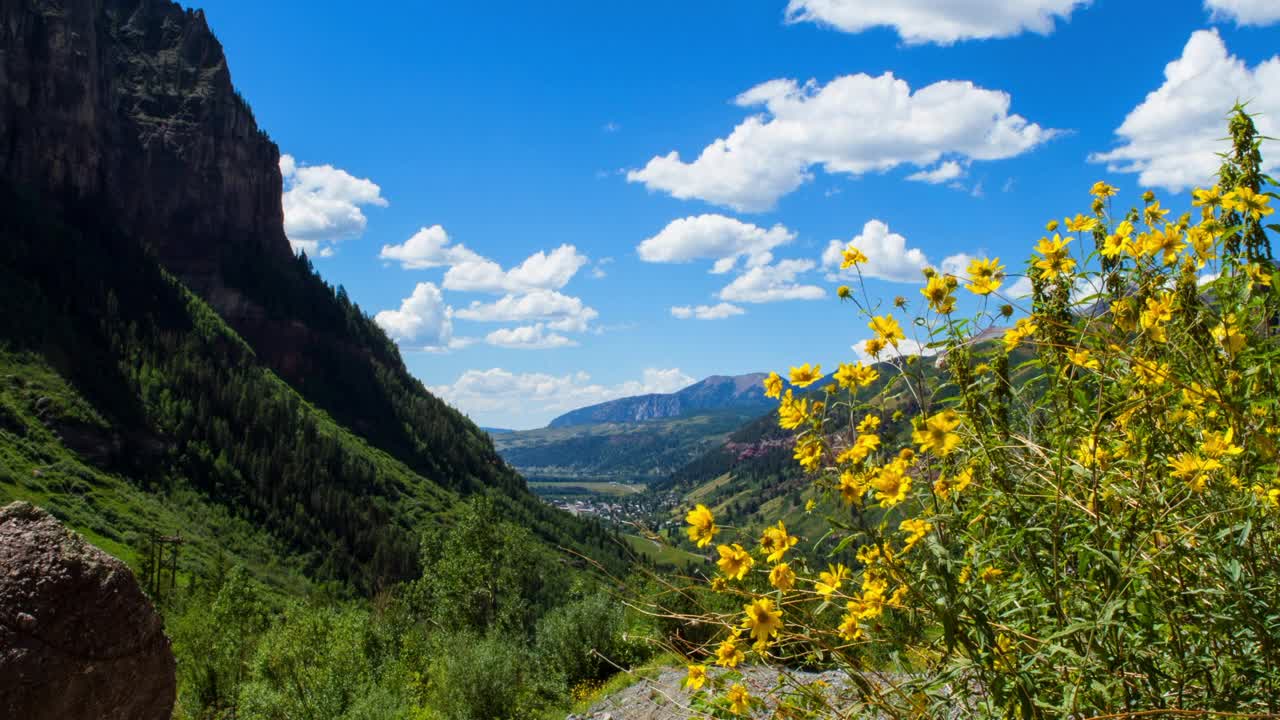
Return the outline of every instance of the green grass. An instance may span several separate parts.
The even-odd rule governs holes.
[[[632,551],[648,560],[656,565],[683,568],[691,564],[699,565],[704,563],[706,559],[701,556],[633,534],[624,534],[623,537]]]
[[[146,491],[134,480],[93,466],[62,443],[56,429],[76,424],[110,436],[111,426],[89,406],[69,384],[35,355],[0,350],[0,504],[23,500],[43,508],[97,547],[138,569],[148,532],[183,535],[185,542],[180,555],[179,584],[212,566],[220,555],[228,562],[243,562],[257,577],[279,593],[298,594],[310,585],[303,577],[297,559],[282,558],[275,542],[265,533],[207,501],[179,478],[171,478]]]
[[[643,664],[627,672],[619,672],[604,682],[602,686],[588,697],[574,703],[571,709],[571,714],[583,714],[602,701],[644,680],[657,678],[663,671],[680,667],[684,664],[684,660],[674,653],[667,652],[656,656]]]

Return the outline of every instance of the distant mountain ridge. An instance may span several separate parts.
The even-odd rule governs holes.
[[[618,399],[578,409],[555,418],[548,424],[548,428],[560,428],[578,425],[639,422],[650,420],[674,418],[700,412],[729,409],[765,409],[771,406],[771,401],[764,396],[763,382],[766,373],[752,373],[736,376],[715,375],[673,393],[640,395]]]

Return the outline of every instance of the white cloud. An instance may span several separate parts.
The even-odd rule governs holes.
[[[975,257],[967,253],[956,253],[943,259],[940,268],[942,273],[954,276],[963,279],[968,277],[967,273],[968,265]]]
[[[577,342],[563,335],[551,331],[547,324],[539,323],[536,324],[495,330],[485,337],[485,342],[491,345],[511,349],[548,349],[577,346]]]
[[[395,340],[430,350],[449,348],[454,340],[452,322],[453,310],[445,302],[441,291],[432,283],[425,282],[417,284],[411,296],[403,300],[398,310],[385,310],[376,314],[375,321]]]
[[[400,262],[403,269],[424,269],[454,265],[466,262],[480,262],[485,259],[461,244],[454,245],[443,227],[437,224],[430,227],[423,227],[402,245],[383,245],[379,258]]]
[[[930,184],[940,184],[963,176],[964,170],[960,163],[953,161],[947,161],[930,170],[922,170],[907,176],[906,179],[911,181],[924,182]]]
[[[283,180],[282,204],[283,208],[285,232],[295,252],[305,251],[310,255],[332,255],[332,244],[362,235],[367,225],[367,219],[361,208],[369,205],[383,207],[388,205],[378,185],[367,179],[356,178],[345,171],[329,165],[308,166],[298,164],[292,155],[281,155],[279,165]]]
[[[498,263],[485,259],[464,262],[451,266],[444,276],[443,286],[451,290],[496,293],[528,292],[540,289],[557,290],[565,286],[581,267],[588,262],[588,258],[578,252],[574,246],[565,244],[548,253],[540,251],[530,256],[519,265],[505,272]]]
[[[868,262],[860,264],[859,269],[863,276],[898,282],[923,282],[921,270],[929,264],[925,253],[917,248],[907,248],[907,241],[902,235],[890,232],[888,225],[877,219],[872,219],[865,224],[862,232],[847,243],[836,240],[831,241],[822,256],[822,265],[830,271],[832,279],[839,276],[850,277],[855,275],[853,268],[843,271],[839,269],[843,259],[843,251],[850,244],[861,250],[868,258]]]
[[[594,279],[602,279],[606,277],[608,273],[605,269],[606,266],[614,262],[614,257],[604,257],[596,260],[591,270],[591,277]]]
[[[592,382],[589,374],[581,371],[558,376],[544,373],[515,373],[499,368],[486,370],[467,370],[452,384],[431,387],[430,391],[475,417],[492,418],[492,424],[543,425],[553,417],[566,411],[623,397],[652,393],[673,392],[693,384],[694,379],[677,369],[644,369],[641,378],[608,385]]]
[[[673,220],[657,234],[642,241],[636,250],[643,261],[656,263],[675,263],[703,259],[715,260],[712,273],[724,273],[733,269],[739,258],[745,258],[748,268],[772,262],[772,249],[795,240],[795,234],[779,224],[767,229],[718,214],[705,214]]]
[[[716,320],[744,314],[745,310],[733,304],[723,302],[713,306],[704,305],[692,306],[674,306],[670,308],[672,316],[679,319],[688,319],[695,318],[701,320]]]
[[[1245,26],[1249,25],[1264,26],[1280,21],[1280,4],[1273,0],[1205,0],[1205,8],[1210,10],[1212,19],[1216,21],[1230,20],[1239,25]]]
[[[454,315],[460,319],[482,322],[526,322],[536,320],[549,320],[546,327],[563,332],[585,332],[591,322],[598,317],[598,312],[584,304],[580,298],[569,296],[550,290],[535,290],[522,295],[509,294],[491,303],[472,302],[468,307],[457,310]]]
[[[796,282],[797,276],[814,268],[816,264],[810,260],[782,260],[775,264],[750,267],[719,292],[720,300],[732,302],[762,303],[792,300],[811,300],[820,299],[825,296],[825,291],[820,287],[812,285],[804,285]]]
[[[790,0],[785,13],[788,22],[813,22],[830,26],[848,33],[857,33],[876,27],[892,27],[907,44],[932,43],[947,45],[961,40],[1009,37],[1030,31],[1045,35],[1052,33],[1057,16],[1067,19],[1076,7],[1087,4],[1089,0],[950,0],[946,2],[935,0]]]
[[[744,211],[764,211],[812,177],[810,167],[820,164],[827,173],[855,175],[888,170],[900,165],[929,166],[950,154],[964,161],[1001,159],[1020,155],[1056,134],[1009,112],[1011,97],[1003,92],[984,89],[964,81],[941,81],[913,92],[907,83],[886,73],[876,78],[865,74],[840,76],[823,86],[812,80],[802,86],[793,80],[771,80],[744,92],[735,100],[741,107],[763,106],[765,110],[742,121],[727,138],[715,139],[693,162],[685,163],[677,152],[651,158],[643,169],[628,171],[627,179],[683,199],[694,198]]]
[[[1032,282],[1030,277],[1026,275],[1022,275],[1006,290],[1001,291],[1001,294],[1011,299],[1023,299],[1031,297],[1033,290]]]
[[[1092,162],[1105,162],[1112,172],[1138,172],[1141,186],[1162,187],[1175,192],[1197,185],[1209,184],[1222,161],[1216,154],[1227,150],[1226,117],[1236,100],[1247,101],[1261,135],[1280,135],[1280,55],[1249,69],[1241,59],[1230,55],[1216,29],[1195,31],[1185,45],[1181,57],[1165,66],[1165,82],[1129,113],[1116,132],[1123,143],[1114,150],[1090,155]],[[1272,155],[1264,169],[1270,171],[1280,168],[1280,155]]]

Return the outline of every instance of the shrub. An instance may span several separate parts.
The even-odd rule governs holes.
[[[887,309],[847,286],[837,292],[864,316],[874,334],[865,349],[883,362],[842,364],[828,386],[819,368],[792,367],[788,389],[776,373],[765,383],[785,428],[796,429],[795,457],[821,493],[831,565],[814,569],[790,550],[795,541],[781,522],[754,538],[719,544],[720,592],[737,597],[744,611],[692,618],[721,626],[721,636],[703,648],[719,664],[733,668],[749,654],[766,662],[787,658],[797,646],[851,672],[851,697],[841,701],[840,715],[1066,717],[1232,714],[1280,711],[1280,504],[1277,462],[1280,293],[1265,223],[1271,199],[1252,120],[1238,107],[1229,122],[1233,145],[1215,187],[1194,192],[1195,212],[1174,218],[1150,192],[1132,211],[1112,208],[1116,188],[1097,182],[1088,212],[1050,223],[1029,265],[1030,313],[996,301],[1007,278],[998,259],[977,259],[958,278],[927,269],[919,312],[904,298]],[[757,703],[731,672],[712,676],[693,702],[710,715],[744,712]],[[690,538],[706,546],[721,532],[709,510],[690,511]],[[963,318],[956,308],[959,292],[976,295],[977,312]],[[905,353],[911,339],[939,354],[935,361]],[[851,245],[844,264],[855,271],[868,258]],[[905,447],[886,441],[895,427],[907,430]],[[871,659],[892,674],[865,675]],[[703,666],[695,664],[690,679],[699,686]]]
[[[539,621],[535,651],[539,667],[555,675],[567,690],[584,681],[600,681],[621,670],[638,664],[649,656],[645,630],[637,627],[628,628],[624,607],[606,592],[598,592],[583,599],[566,604],[551,611]]]

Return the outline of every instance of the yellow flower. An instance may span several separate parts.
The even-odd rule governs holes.
[[[1254,192],[1250,187],[1241,186],[1222,197],[1222,204],[1228,209],[1257,220],[1274,213],[1274,208],[1269,206],[1270,197]]]
[[[855,265],[868,262],[868,257],[858,248],[850,243],[843,252],[841,269],[847,269]]]
[[[1055,219],[1056,220],[1050,220],[1045,226],[1046,232],[1055,232],[1059,227],[1059,222]]]
[[[1143,236],[1143,250],[1145,254],[1152,255],[1161,254],[1163,264],[1167,266],[1177,262],[1179,252],[1183,246],[1183,239],[1182,230],[1176,225],[1168,225],[1162,230],[1155,230]]]
[[[749,553],[735,542],[732,546],[726,545],[720,545],[717,549],[721,557],[717,563],[727,579],[742,580],[754,565],[754,560]]]
[[[1215,459],[1201,457],[1192,453],[1182,453],[1168,463],[1174,477],[1186,481],[1191,489],[1196,492],[1202,492],[1207,485],[1209,474],[1216,470],[1222,469],[1223,465]]]
[[[1140,325],[1156,342],[1165,342],[1167,338],[1163,329],[1164,324],[1171,320],[1175,304],[1175,297],[1170,293],[1164,293],[1146,299],[1146,306],[1140,317]]]
[[[841,474],[837,488],[841,495],[843,500],[846,505],[857,503],[861,506],[861,499],[868,488],[870,483],[865,473],[856,473],[846,470]]]
[[[1145,361],[1135,358],[1131,362],[1131,367],[1134,373],[1145,386],[1161,386],[1168,382],[1171,370],[1167,363]]]
[[[904,532],[908,533],[903,549],[904,553],[909,551],[933,529],[933,524],[925,520],[912,518],[904,520],[900,523],[899,529]]]
[[[760,598],[744,606],[745,616],[741,625],[748,630],[749,635],[755,639],[758,647],[766,645],[770,639],[778,634],[782,626],[781,616],[783,612],[774,606],[773,600],[769,598]]]
[[[879,378],[879,372],[873,367],[866,366],[861,362],[854,363],[840,363],[839,368],[834,377],[840,386],[850,390],[860,387],[866,387]]]
[[[752,702],[751,696],[743,685],[735,683],[729,690],[726,698],[730,704],[730,711],[736,715],[741,715],[749,710]]]
[[[823,445],[819,438],[812,436],[806,436],[796,443],[793,456],[798,463],[805,471],[814,472],[820,467],[823,453]]]
[[[876,334],[876,338],[883,343],[888,343],[897,346],[898,341],[906,338],[897,320],[889,315],[872,317],[868,327]]]
[[[1086,369],[1097,370],[1100,368],[1100,361],[1092,356],[1088,349],[1080,349],[1078,350],[1072,350],[1067,352],[1068,360],[1073,364]]]
[[[725,667],[731,668],[735,667],[745,659],[745,655],[738,643],[741,631],[739,630],[734,630],[733,635],[722,642],[718,647],[716,653],[716,664]]]
[[[1250,289],[1252,290],[1255,285],[1260,284],[1269,288],[1272,284],[1272,274],[1256,263],[1251,263],[1245,266],[1246,273],[1250,279]]]
[[[1004,266],[999,264],[999,258],[985,259],[975,259],[970,262],[967,272],[969,280],[965,287],[977,295],[987,295],[998,289],[1004,277]]]
[[[769,376],[763,381],[766,397],[776,399],[781,397],[783,386],[782,378],[775,372],[770,372]]]
[[[871,433],[879,428],[881,421],[878,416],[871,414],[867,414],[859,423],[856,428],[857,432],[862,433]]]
[[[1193,250],[1196,256],[1197,268],[1203,268],[1206,262],[1215,258],[1214,247],[1214,235],[1202,226],[1196,226],[1189,230],[1186,237],[1186,245]]]
[[[1235,315],[1230,313],[1224,321],[1213,328],[1211,332],[1213,337],[1223,348],[1229,358],[1234,358],[1247,345],[1247,339],[1236,325]]]
[[[876,499],[880,501],[881,507],[890,508],[904,501],[909,493],[911,485],[911,478],[906,475],[906,463],[900,459],[883,466],[874,478],[873,484],[876,489]]]
[[[794,586],[796,579],[796,575],[790,568],[788,563],[780,563],[772,568],[769,575],[769,580],[772,586],[779,590],[786,591],[791,590]]]
[[[1162,208],[1159,201],[1157,201],[1145,207],[1143,216],[1145,222],[1148,226],[1153,228],[1167,216],[1170,211]]]
[[[1070,232],[1091,232],[1100,225],[1096,218],[1078,214],[1073,218],[1065,218],[1066,229]]]
[[[849,569],[842,564],[829,565],[828,570],[820,573],[819,579],[815,584],[815,588],[818,593],[825,597],[829,597],[838,590],[842,585],[844,580],[848,578],[850,574]]]
[[[1192,204],[1196,207],[1202,207],[1213,208],[1221,205],[1223,199],[1219,189],[1215,186],[1207,189],[1194,189],[1192,193],[1193,197]]]
[[[860,463],[879,447],[880,439],[877,435],[871,434],[860,434],[856,439],[853,445],[840,454],[837,458],[837,464],[852,463]]]
[[[1051,280],[1060,275],[1070,274],[1075,265],[1075,260],[1070,257],[1067,246],[1071,242],[1070,238],[1064,239],[1055,233],[1053,239],[1042,238],[1034,250],[1041,254],[1042,258],[1034,263],[1034,267],[1040,270],[1041,277]]]
[[[865,352],[872,357],[878,358],[880,354],[884,349],[886,344],[881,338],[871,338],[865,341],[864,346]]]
[[[940,275],[935,275],[929,278],[926,285],[920,292],[927,300],[931,308],[941,314],[948,314],[954,310],[955,300],[952,294],[953,287],[946,278]]]
[[[997,580],[1004,574],[1004,571],[998,568],[992,567],[986,567],[979,572],[979,579],[983,582],[988,584],[993,583]]]
[[[934,491],[941,499],[945,500],[949,499],[952,495],[957,495],[965,490],[971,483],[973,474],[971,468],[966,468],[952,478],[945,475],[941,475],[934,485]]]
[[[1233,428],[1229,428],[1221,433],[1204,432],[1201,450],[1206,457],[1217,459],[1230,456],[1238,456],[1244,452],[1243,448],[1233,443]]]
[[[779,408],[779,424],[781,428],[790,430],[798,427],[808,419],[808,401],[805,399],[795,400],[792,391],[788,389],[782,399]]]
[[[707,680],[707,665],[689,665],[687,668],[687,676],[684,682],[685,689],[697,690],[701,689]]]
[[[802,388],[810,385],[822,378],[821,365],[817,365],[812,367],[807,363],[799,367],[792,367],[790,370],[790,380],[792,384]]]
[[[958,445],[960,441],[959,435],[953,432],[960,424],[960,417],[954,410],[945,410],[932,416],[925,421],[922,427],[913,431],[913,442],[919,445],[922,452],[932,452],[944,457],[950,454]]]
[[[846,604],[850,611],[843,616],[840,624],[837,629],[840,636],[843,640],[851,642],[860,639],[863,635],[863,631],[859,623],[857,611],[861,609],[861,603],[855,601],[851,601]]]
[[[971,569],[968,565],[962,568],[962,569],[957,578],[958,584],[963,585],[967,584],[971,574]]]
[[[850,299],[852,296],[851,289],[846,285],[842,285],[837,287],[837,295],[841,300]]]
[[[798,538],[787,533],[784,523],[780,520],[777,525],[765,529],[760,540],[762,550],[768,553],[766,560],[773,563],[780,561],[787,552],[798,543]]]
[[[695,508],[687,514],[686,521],[690,526],[686,530],[689,537],[699,548],[707,546],[719,530],[715,524],[712,513],[705,505],[697,504]]]
[[[1022,340],[1036,332],[1039,328],[1031,318],[1022,318],[1017,321],[1014,327],[1006,331],[1003,337],[1003,341],[1006,353],[1013,351]]]
[[[1118,189],[1115,187],[1110,185],[1104,181],[1097,181],[1091,188],[1090,193],[1096,197],[1103,198],[1114,196],[1118,193]]]

